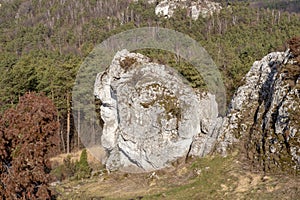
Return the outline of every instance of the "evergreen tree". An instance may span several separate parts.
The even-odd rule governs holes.
[[[91,169],[88,163],[87,156],[87,150],[85,149],[81,152],[80,159],[76,164],[76,173],[75,175],[77,179],[88,178],[89,178],[91,173]]]

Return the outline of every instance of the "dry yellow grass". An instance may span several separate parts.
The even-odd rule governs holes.
[[[89,148],[87,151],[88,157],[88,161],[91,166],[97,166],[101,165],[102,160],[105,158],[105,153],[104,149],[95,147],[93,148]],[[80,159],[80,157],[82,150],[79,150],[79,151],[68,153],[70,154],[64,153],[66,154],[60,154],[56,156],[51,158],[50,160],[53,166],[58,166],[63,164],[63,160],[67,158],[69,156],[71,157],[71,161],[75,162],[75,161]],[[98,158],[94,157],[97,156],[98,156]]]
[[[186,163],[182,160],[174,164],[172,167],[154,172],[132,174],[123,172],[114,172],[108,173],[104,171],[97,176],[88,179],[77,181],[65,181],[54,188],[59,193],[59,199],[78,199],[82,200],[87,199],[144,199],[142,200],[151,199],[173,199],[231,199],[300,199],[300,186],[299,177],[290,176],[283,174],[266,176],[265,174],[257,172],[255,173],[248,170],[243,167],[241,162],[239,162],[237,156],[232,155],[226,158],[218,156],[211,156],[204,158],[189,161]]]

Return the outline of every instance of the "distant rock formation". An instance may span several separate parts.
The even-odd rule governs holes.
[[[291,54],[288,52],[277,52],[271,53],[266,56],[260,61],[256,61],[244,79],[245,83],[243,86],[239,87],[232,100],[228,114],[224,119],[223,125],[219,132],[220,136],[218,142],[217,150],[224,153],[229,145],[238,142],[245,146],[244,152],[252,163],[256,166],[265,171],[274,171],[279,169],[293,173],[300,170],[300,75],[300,66],[292,64],[295,62],[290,58]]]
[[[156,3],[155,14],[159,16],[162,16],[168,18],[172,17],[176,9],[180,8],[182,9],[186,9],[189,11],[189,15],[193,20],[197,20],[198,19],[200,15],[205,18],[212,15],[213,13],[218,12],[222,9],[222,7],[220,3],[215,2],[207,0],[148,0],[148,3],[153,4],[151,3]],[[139,0],[134,0],[137,1]]]
[[[159,169],[168,166],[174,161],[189,154],[198,156],[207,154],[211,149],[216,140],[217,136],[212,134],[214,125],[218,120],[218,109],[214,95],[207,93],[197,95],[193,89],[182,81],[182,78],[173,69],[166,66],[150,62],[147,57],[137,53],[131,53],[124,49],[116,54],[109,68],[98,76],[95,83],[94,92],[95,96],[101,101],[100,114],[103,121],[103,132],[101,137],[102,145],[107,151],[106,167],[110,170],[122,169],[134,171],[147,171]]]

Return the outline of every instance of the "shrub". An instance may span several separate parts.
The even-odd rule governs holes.
[[[71,156],[69,155],[64,159],[63,164],[64,162],[64,171],[63,171],[66,178],[70,178],[74,176],[76,172],[76,164],[71,160]]]
[[[299,63],[300,61],[300,37],[294,37],[292,38],[288,41],[289,47],[290,48],[293,55]]]
[[[88,150],[84,149],[81,154],[80,159],[80,160],[76,162],[76,170],[75,177],[76,179],[89,178],[91,174],[91,169],[88,163],[87,156],[87,151]]]
[[[89,178],[91,174],[91,168],[88,163],[87,158],[87,153],[86,149],[84,149],[81,154],[79,161],[78,160],[74,161],[76,162],[72,161],[70,154],[63,160],[63,164],[58,166],[54,169],[53,168],[52,173],[56,178],[56,179],[61,181],[67,179],[77,179]]]

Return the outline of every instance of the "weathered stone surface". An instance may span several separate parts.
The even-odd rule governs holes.
[[[245,78],[245,84],[238,89],[232,100],[228,115],[225,117],[218,141],[218,151],[225,153],[228,146],[236,142],[244,142],[245,148],[245,152],[253,163],[266,171],[273,171],[277,168],[289,171],[299,170],[300,162],[300,137],[299,116],[300,107],[299,74],[298,75],[298,80],[288,80],[289,73],[288,69],[289,51],[285,52],[277,52],[271,53],[266,56],[260,61],[255,62]]]
[[[97,98],[101,100],[102,104],[100,108],[101,112],[101,117],[104,123],[103,127],[103,131],[101,139],[103,147],[107,150],[108,154],[106,162],[106,167],[111,170],[123,168],[148,171],[165,167],[180,157],[186,156],[190,151],[192,155],[205,155],[210,149],[217,136],[212,136],[213,128],[210,126],[215,123],[218,115],[217,104],[213,95],[209,94],[202,94],[200,99],[192,88],[185,84],[173,69],[163,65],[149,62],[148,58],[140,54],[129,53],[126,49],[117,53],[114,58],[110,67],[104,72],[98,75],[96,80],[94,92]],[[198,137],[202,137],[204,134],[205,140],[197,140],[193,143],[194,138]],[[209,143],[206,147],[202,142]]]
[[[199,95],[200,99],[199,104],[201,112],[199,114],[201,119],[200,124],[200,133],[194,136],[193,140],[189,154],[189,156],[195,156],[202,157],[206,155],[211,152],[214,146],[216,141],[219,134],[218,130],[219,130],[223,120],[221,117],[218,117],[218,107],[217,103],[215,99],[215,96],[209,93],[203,93]]]

